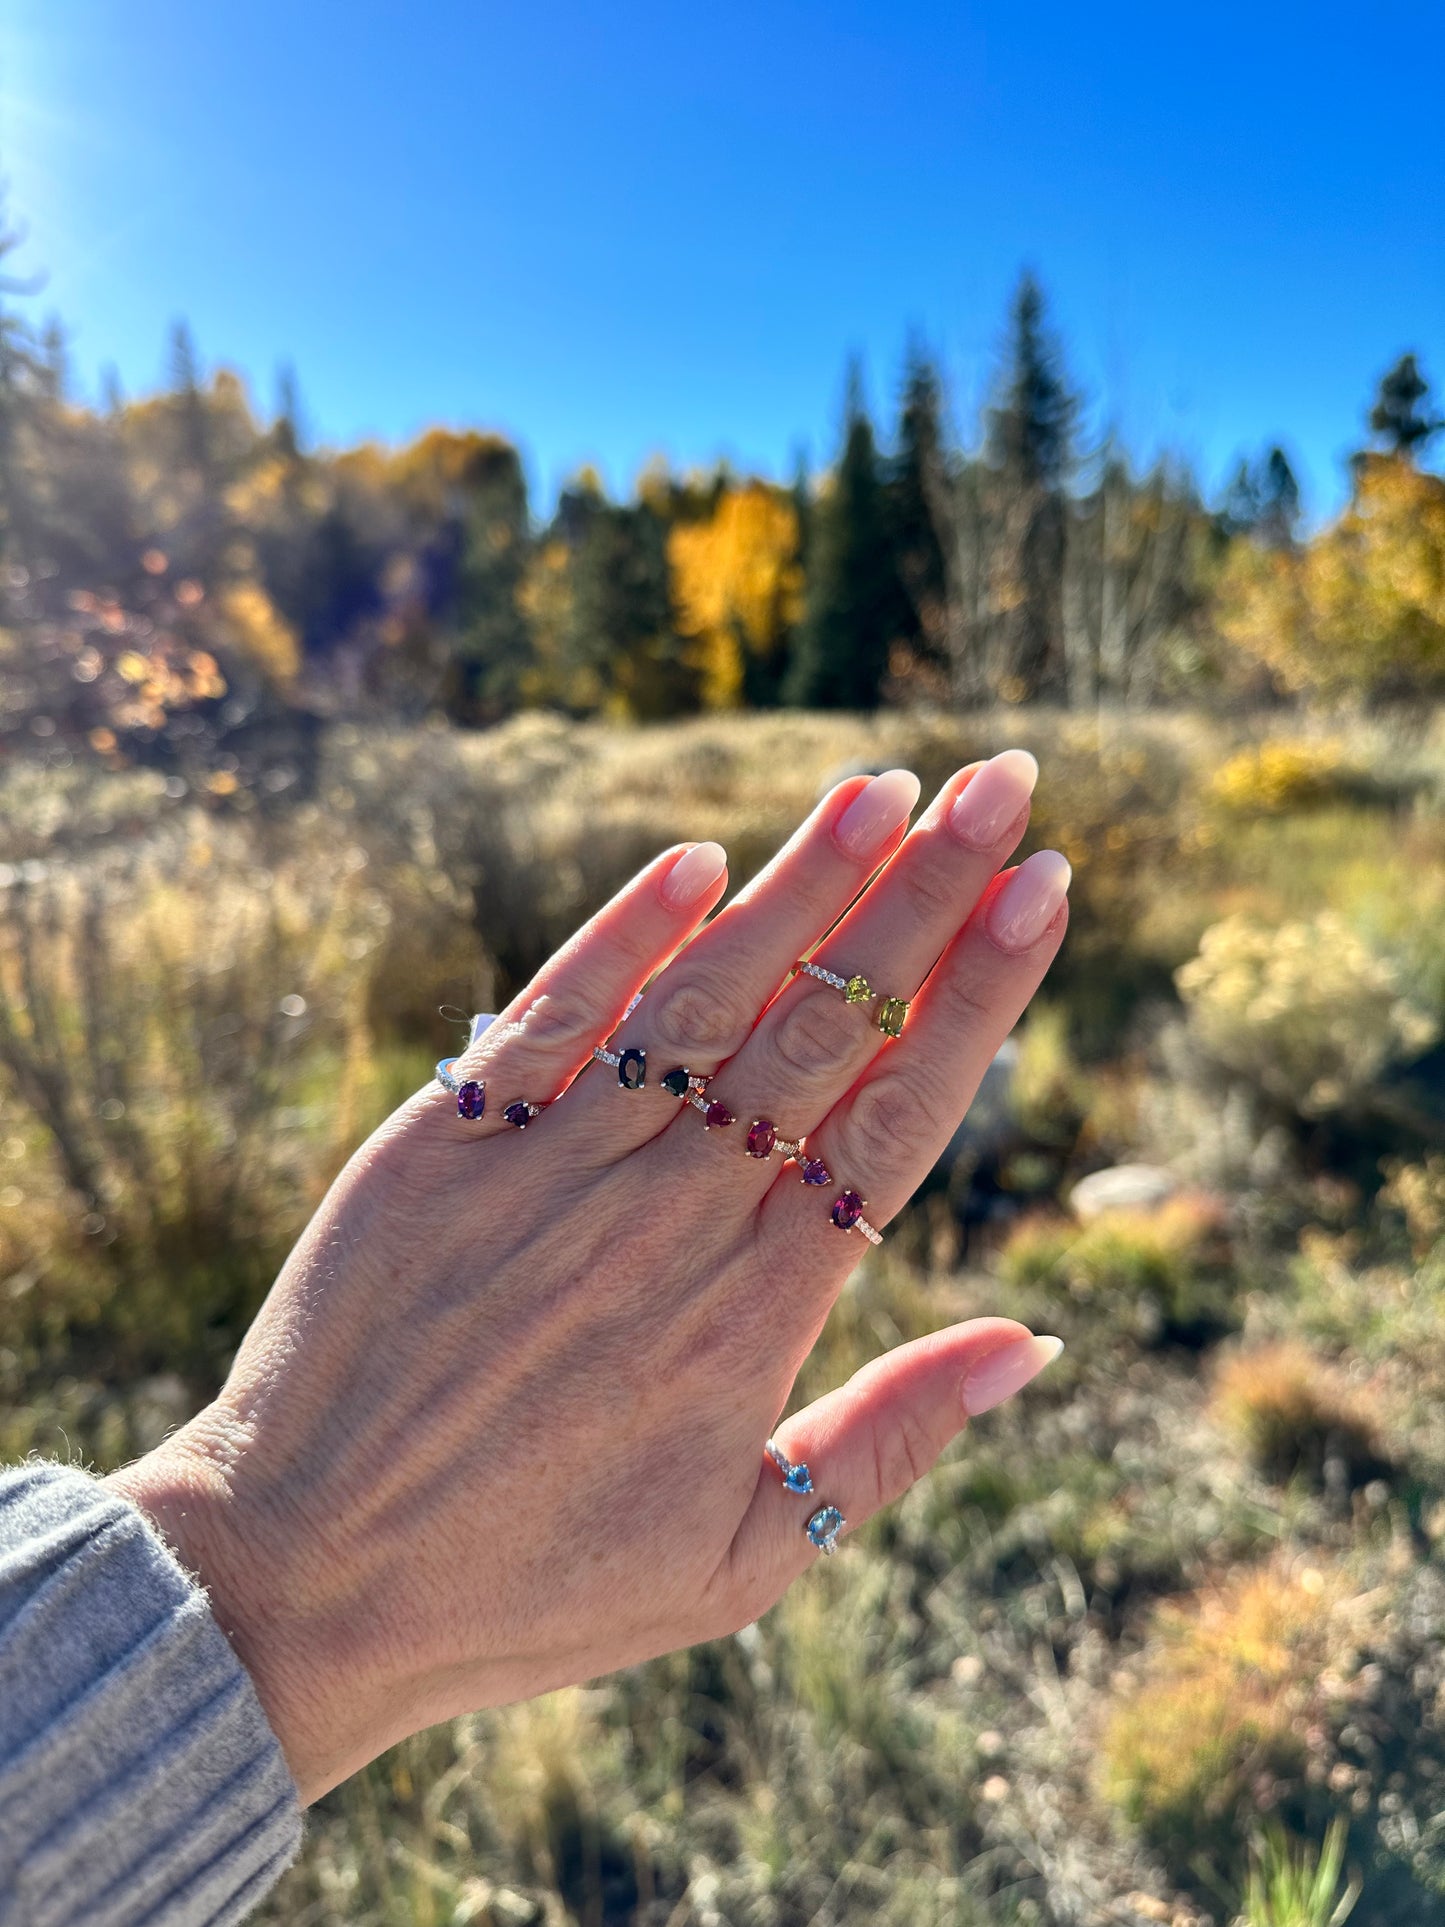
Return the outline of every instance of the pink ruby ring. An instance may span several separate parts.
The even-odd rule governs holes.
[[[882,1235],[863,1215],[866,1202],[855,1190],[845,1187],[834,1200],[830,1213],[831,1221],[835,1227],[845,1232],[857,1229],[874,1247],[882,1244]]]

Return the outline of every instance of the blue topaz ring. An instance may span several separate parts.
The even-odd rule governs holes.
[[[764,1452],[781,1473],[785,1489],[793,1494],[804,1495],[811,1494],[814,1490],[810,1470],[806,1463],[791,1461],[772,1438],[765,1442]]]
[[[874,1019],[877,1028],[885,1037],[896,1038],[901,1035],[909,1008],[909,1000],[883,995],[872,987],[866,977],[856,973],[846,977],[813,962],[799,962],[795,967],[798,974],[810,977],[840,991],[849,1004],[866,1004],[877,1001],[879,1007]]]
[[[820,1508],[808,1519],[805,1529],[806,1537],[813,1546],[824,1553],[831,1555],[836,1549],[838,1537],[846,1525],[846,1519],[837,1506],[829,1504]]]

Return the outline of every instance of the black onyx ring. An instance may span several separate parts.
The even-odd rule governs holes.
[[[646,1086],[646,1052],[640,1048],[630,1047],[618,1052],[612,1051],[603,1046],[596,1046],[592,1054],[595,1059],[617,1070],[619,1083],[624,1089],[641,1090]]]
[[[765,1442],[764,1452],[781,1473],[785,1489],[792,1493],[802,1495],[811,1494],[814,1489],[810,1471],[806,1463],[791,1461],[772,1438]]]
[[[794,967],[799,974],[806,975],[841,992],[849,1004],[865,1004],[876,1001],[880,1004],[875,1019],[876,1026],[886,1037],[895,1038],[901,1035],[909,1008],[909,1000],[889,996],[885,997],[875,990],[864,976],[856,974],[845,977],[812,962],[800,962]]]

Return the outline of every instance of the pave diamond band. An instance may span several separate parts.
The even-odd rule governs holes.
[[[456,1056],[443,1059],[436,1065],[435,1080],[456,1099],[458,1116],[471,1121],[481,1120],[487,1109],[486,1084],[484,1080],[459,1078],[454,1068],[459,1060]],[[509,1103],[501,1113],[503,1120],[515,1128],[524,1129],[546,1106],[523,1098]]]
[[[808,976],[840,992],[849,1004],[868,1004],[876,1001],[879,1006],[874,1018],[875,1025],[886,1037],[895,1038],[901,1035],[909,1008],[909,1001],[901,998],[881,995],[862,974],[854,974],[846,977],[810,961],[801,961],[794,966],[798,974]]]

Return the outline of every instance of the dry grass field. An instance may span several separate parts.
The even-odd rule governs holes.
[[[927,1482],[742,1636],[533,1704],[463,1720],[399,1747],[314,1810],[305,1853],[262,1917],[292,1927],[828,1927],[832,1924],[1325,1927],[1347,1904],[1368,1927],[1445,1923],[1445,726],[1307,725],[1283,712],[1234,724],[1191,714],[1088,718],[1012,710],[973,718],[762,716],[626,731],[532,715],[492,732],[330,730],[313,771],[217,772],[195,789],[145,770],[0,769],[0,1447],[114,1464],[151,1444],[208,1395],[289,1245],[341,1160],[455,1036],[437,1006],[495,1007],[625,874],[677,837],[718,837],[745,881],[836,773],[905,761],[928,783],[1012,742],[1033,748],[1043,768],[1028,846],[1059,845],[1076,868],[1072,929],[988,1120],[861,1264],[798,1388],[806,1398],[884,1348],[962,1314],[1003,1311],[1064,1335],[1066,1355],[1034,1390],[976,1424]],[[1171,1197],[1089,1215],[1070,1204],[1081,1177],[1135,1161],[1167,1172]]]

